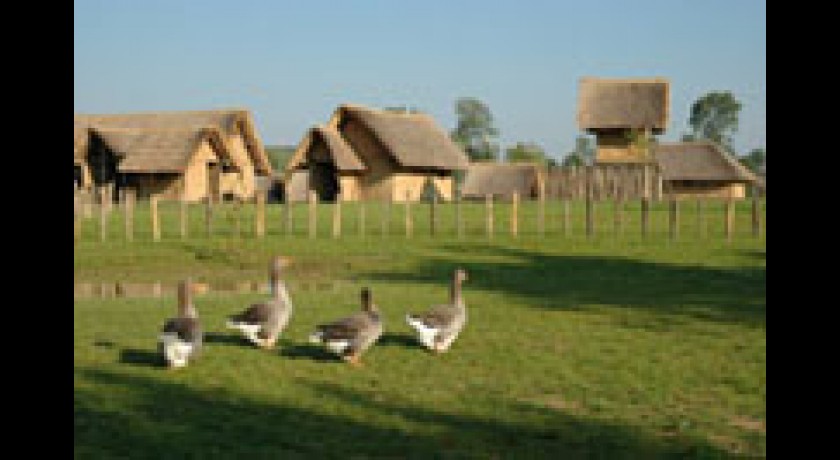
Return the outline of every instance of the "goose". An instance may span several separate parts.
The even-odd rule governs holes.
[[[317,325],[315,332],[310,335],[309,342],[317,344],[322,344],[331,352],[339,356],[344,360],[354,366],[361,366],[361,357],[364,352],[379,339],[383,331],[383,326],[379,310],[372,301],[370,289],[366,287],[361,290],[362,311],[345,318],[326,324]]]
[[[288,266],[289,262],[286,258],[277,256],[272,259],[270,266],[270,279],[271,297],[265,302],[253,304],[242,312],[229,317],[226,326],[237,330],[253,344],[261,348],[268,349],[274,346],[280,334],[286,327],[291,317],[293,306],[284,282],[281,279],[280,274],[282,269]]]
[[[461,283],[467,280],[467,272],[459,268],[454,271],[451,287],[451,294],[450,303],[431,307],[428,311],[420,314],[414,314],[410,313],[406,315],[406,321],[416,331],[419,341],[427,348],[436,353],[446,352],[460,333],[467,321],[466,307],[461,292]]]
[[[181,368],[186,366],[191,358],[197,357],[202,345],[203,333],[196,309],[192,302],[192,284],[190,278],[180,282],[178,288],[178,316],[167,320],[159,337],[159,350],[168,368]]]

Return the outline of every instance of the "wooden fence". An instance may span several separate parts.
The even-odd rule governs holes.
[[[153,198],[138,202],[131,193],[125,193],[114,203],[105,191],[99,198],[74,192],[74,241],[122,241],[126,242],[225,237],[230,238],[301,237],[310,239],[356,237],[362,238],[389,237],[415,238],[420,237],[463,239],[468,238],[520,237],[537,238],[550,236],[598,238],[627,237],[682,239],[720,238],[730,241],[735,237],[759,238],[765,232],[766,200],[757,196],[746,200],[718,199],[678,200],[672,197],[629,199],[619,196],[595,199],[591,194],[583,199],[561,197],[549,198],[547,192],[536,199],[521,199],[516,193],[510,201],[497,201],[489,194],[484,201],[416,202],[374,201],[319,203],[315,194],[311,192],[306,203],[267,204],[264,194],[246,202],[212,203],[190,203]]]

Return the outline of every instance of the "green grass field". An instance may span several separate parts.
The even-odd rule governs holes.
[[[275,351],[254,350],[222,327],[226,316],[261,298],[262,294],[223,295],[209,292],[194,299],[207,331],[204,355],[185,369],[171,372],[160,367],[155,340],[164,320],[175,313],[175,298],[77,299],[74,303],[74,441],[76,458],[714,458],[766,457],[766,240],[763,226],[760,238],[750,236],[748,208],[737,208],[734,241],[722,239],[722,217],[710,214],[705,238],[692,225],[691,205],[683,209],[680,239],[667,239],[667,215],[654,213],[652,234],[644,240],[635,232],[613,236],[609,213],[592,239],[585,238],[581,218],[567,238],[557,226],[557,213],[547,215],[546,237],[538,238],[531,224],[520,224],[521,238],[510,238],[503,216],[496,220],[498,235],[488,242],[481,227],[482,204],[476,204],[465,238],[459,241],[451,230],[433,239],[418,218],[413,239],[406,242],[396,205],[391,235],[383,237],[374,210],[367,215],[370,234],[363,238],[354,233],[355,209],[344,213],[344,238],[331,239],[329,209],[323,209],[316,241],[306,237],[304,206],[296,216],[296,234],[284,236],[280,208],[269,208],[268,238],[233,238],[230,226],[214,239],[196,236],[181,242],[174,223],[159,244],[140,236],[131,245],[121,240],[118,221],[109,242],[97,243],[96,221],[85,221],[85,239],[75,246],[74,267],[75,281],[175,281],[189,274],[199,281],[264,280],[269,256],[278,253],[293,257],[287,278],[297,311]],[[305,342],[314,325],[356,311],[362,286],[369,286],[385,318],[385,335],[364,357],[365,367],[358,369],[342,364]],[[446,300],[451,270],[466,267],[471,278],[463,286],[471,320],[449,353],[438,357],[416,346],[403,314]],[[198,233],[203,225],[198,207],[191,223]],[[638,223],[628,217],[627,230]]]

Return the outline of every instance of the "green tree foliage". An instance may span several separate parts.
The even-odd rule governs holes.
[[[533,143],[528,143],[518,142],[512,147],[506,148],[506,160],[511,163],[516,162],[522,162],[545,163],[546,157],[544,150],[539,146]]]
[[[563,160],[562,165],[565,166],[578,166],[589,165],[594,162],[596,151],[591,138],[580,135],[576,137],[575,149],[567,154]]]
[[[764,148],[755,148],[746,155],[739,158],[740,162],[752,171],[758,173],[766,161],[766,153]]]
[[[492,114],[487,106],[477,98],[458,98],[455,105],[455,109],[458,119],[456,128],[451,133],[451,138],[467,153],[471,160],[496,160],[499,155],[499,146],[495,140],[498,136],[498,131],[495,127]]]
[[[689,122],[694,138],[714,141],[730,151],[733,151],[731,135],[738,131],[739,115],[742,105],[729,91],[714,91],[706,94],[694,102],[691,107]]]

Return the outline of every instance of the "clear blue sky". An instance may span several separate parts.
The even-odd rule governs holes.
[[[309,126],[326,121],[338,103],[351,102],[372,106],[409,105],[432,114],[447,131],[455,126],[454,101],[461,96],[481,98],[492,110],[503,147],[519,141],[537,142],[558,159],[572,149],[578,130],[575,121],[578,81],[581,76],[620,77],[666,76],[671,82],[671,120],[662,141],[675,140],[686,130],[690,103],[710,90],[729,90],[744,104],[734,145],[739,154],[766,144],[766,2],[751,0],[584,0],[568,1],[490,0],[360,1],[202,0],[75,0],[74,5],[74,112],[93,113],[245,107],[252,109],[265,144],[296,144]]]

